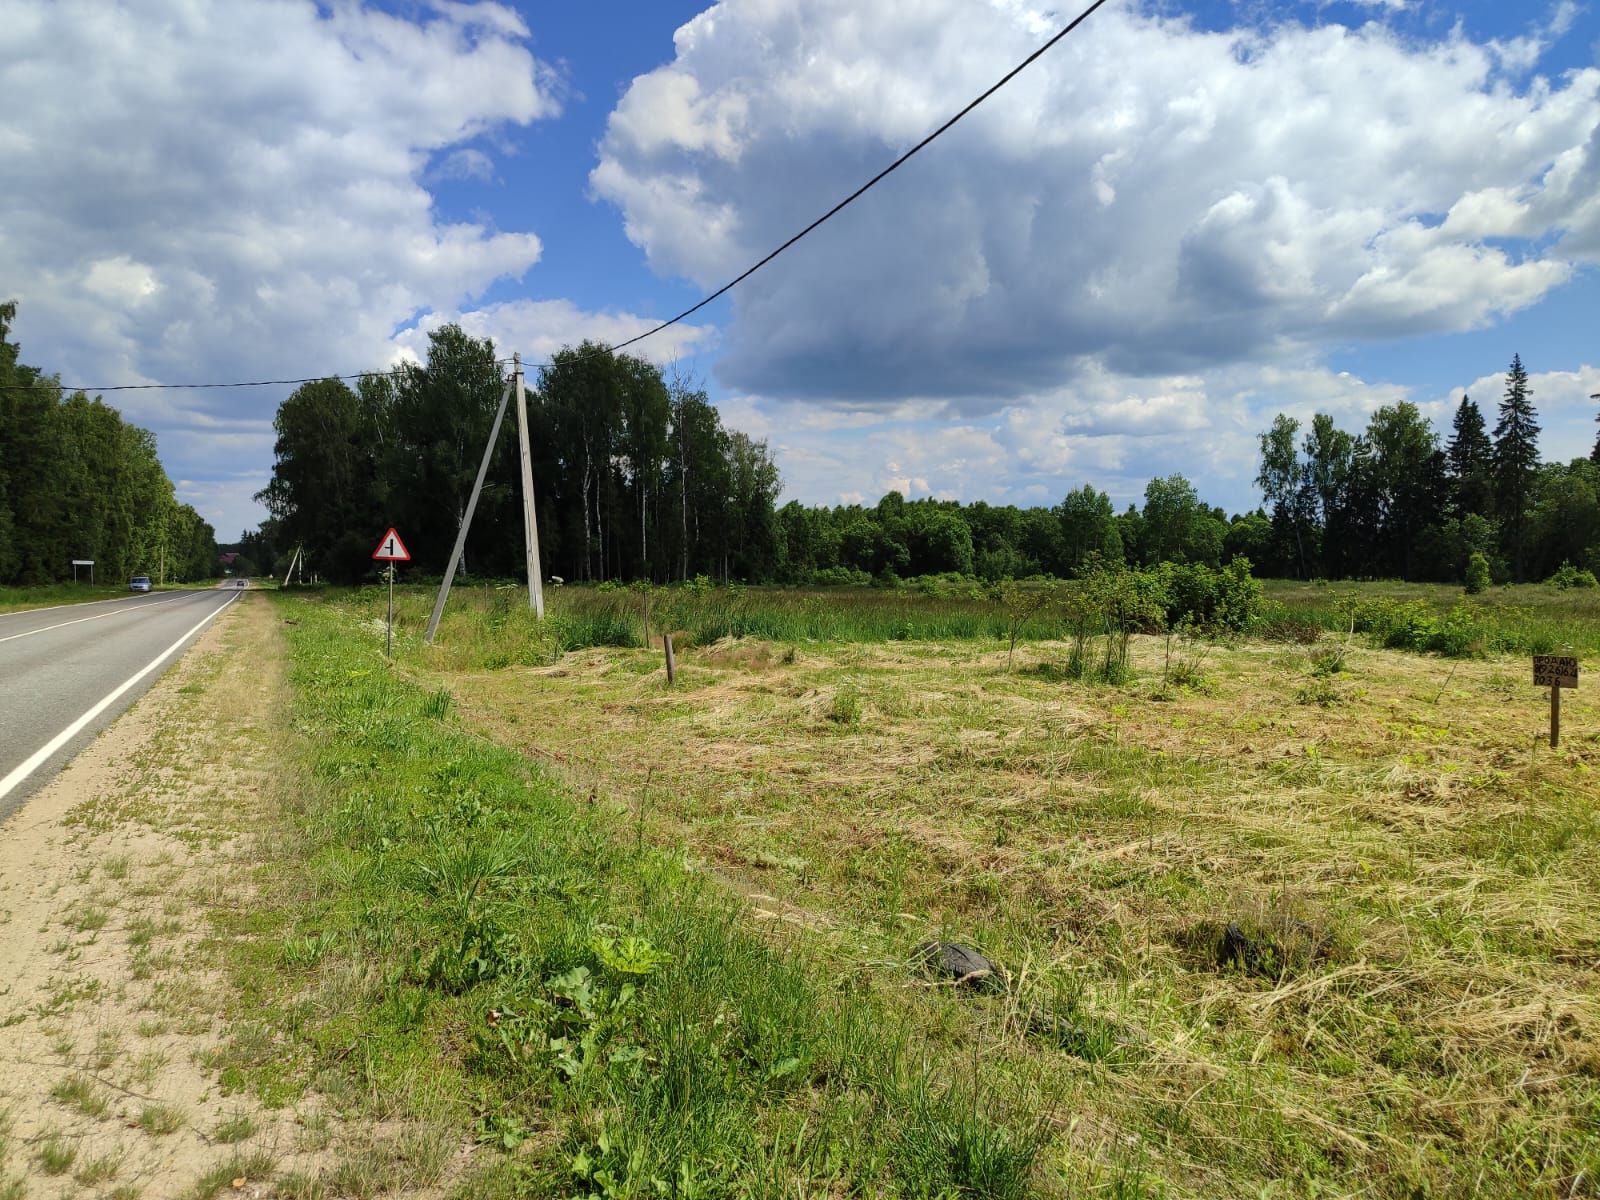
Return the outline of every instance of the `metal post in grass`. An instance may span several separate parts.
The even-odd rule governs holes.
[[[501,400],[497,409],[481,463],[439,591],[430,617],[425,636],[426,643],[432,645],[454,577],[464,550],[464,545],[503,421],[507,405],[514,389],[514,381],[507,381],[503,389]]]
[[[372,554],[373,560],[385,563],[388,586],[388,617],[386,629],[386,657],[392,657],[393,612],[394,614],[393,595],[396,562],[410,562],[409,552],[405,547],[396,530],[391,526]]]
[[[675,684],[675,660],[671,633],[663,633],[663,639],[666,673],[669,686]]]

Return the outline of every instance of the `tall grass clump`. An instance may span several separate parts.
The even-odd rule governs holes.
[[[289,818],[297,863],[279,876],[236,967],[268,1009],[255,1017],[290,1032],[292,1047],[235,1045],[230,1079],[280,1087],[284,1059],[299,1061],[320,1086],[365,1099],[381,1115],[453,1121],[482,1142],[470,1195],[715,1196],[789,1194],[1022,1197],[1037,1173],[1038,1122],[997,1116],[1016,1084],[963,1061],[950,1079],[924,1064],[938,1059],[915,1044],[894,1004],[869,989],[840,989],[827,970],[753,930],[736,899],[677,855],[654,850],[518,756],[441,719],[437,693],[380,669],[381,648],[352,636],[347,613],[337,604],[286,599],[296,727],[318,732],[299,743],[305,785]],[[610,630],[603,606],[586,597],[591,629]],[[320,954],[290,954],[314,930]],[[500,628],[523,628],[508,608]]]

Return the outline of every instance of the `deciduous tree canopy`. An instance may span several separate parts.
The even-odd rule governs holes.
[[[173,485],[160,464],[153,434],[125,422],[117,410],[80,392],[65,395],[56,379],[20,361],[20,348],[8,337],[16,302],[0,303],[0,583],[43,583],[73,577],[72,559],[94,559],[98,579],[109,580],[142,572],[174,582],[205,578],[217,574],[217,553],[213,530],[192,507],[177,502]]]
[[[1344,431],[1326,414],[1315,415],[1308,428],[1281,414],[1261,439],[1260,483],[1268,508],[1229,519],[1180,474],[1150,480],[1141,504],[1117,514],[1108,495],[1085,483],[1053,507],[1025,508],[886,495],[874,505],[776,506],[782,483],[766,444],[725,426],[704,391],[645,362],[587,343],[561,351],[530,383],[530,422],[538,519],[545,572],[574,581],[711,578],[791,582],[848,582],[954,572],[995,580],[1080,574],[1100,563],[1221,565],[1243,556],[1271,575],[1462,579],[1471,555],[1482,554],[1499,577],[1551,572],[1564,561],[1600,565],[1600,465],[1538,466],[1537,423],[1517,359],[1493,441],[1475,404],[1463,398],[1446,448],[1416,405],[1404,402],[1378,408],[1358,434]],[[432,334],[427,364],[404,366],[352,390],[336,380],[303,385],[278,411],[277,466],[264,494],[273,516],[246,551],[270,562],[302,544],[314,569],[331,579],[356,579],[370,570],[369,546],[388,523],[400,526],[423,572],[438,572],[445,565],[507,374],[492,345],[448,325]],[[514,419],[503,425],[467,550],[470,571],[511,577],[523,568]]]

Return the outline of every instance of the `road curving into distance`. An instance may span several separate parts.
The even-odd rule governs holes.
[[[8,819],[22,803],[140,696],[210,622],[245,594],[245,589],[229,586],[215,590],[159,592],[112,600],[0,614],[0,823]]]

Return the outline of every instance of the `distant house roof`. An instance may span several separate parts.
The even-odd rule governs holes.
[[[219,561],[226,565],[231,566],[239,556],[239,552],[226,552],[219,555]]]

